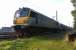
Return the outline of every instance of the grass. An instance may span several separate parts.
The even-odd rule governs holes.
[[[35,36],[30,38],[26,38],[20,39],[20,38],[13,40],[4,40],[0,41],[0,50],[76,50],[76,48],[74,47],[70,44],[62,40],[54,39],[50,39],[40,36]],[[43,38],[44,38],[44,39],[43,40]]]

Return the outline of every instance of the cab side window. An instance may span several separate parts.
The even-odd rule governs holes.
[[[35,12],[31,11],[30,16],[32,17],[36,17],[37,15]]]
[[[38,24],[38,14],[36,12],[32,11],[31,11],[30,15],[34,20],[35,18],[35,23]]]

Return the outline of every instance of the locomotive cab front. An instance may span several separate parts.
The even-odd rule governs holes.
[[[27,24],[28,20],[32,17],[28,16],[30,15],[30,9],[26,8],[22,8],[24,9],[20,9],[16,11],[14,18],[14,24],[17,25],[23,25]]]

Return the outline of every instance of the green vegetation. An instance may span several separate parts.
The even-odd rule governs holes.
[[[75,9],[71,12],[74,18],[74,27],[76,30],[76,0],[71,0],[72,3]]]
[[[21,39],[11,40],[4,40],[0,41],[0,50],[76,50],[76,48],[71,45],[71,44],[66,42],[62,40],[54,39],[47,39],[49,38],[43,39],[45,38],[39,36],[37,37],[28,38],[24,39],[26,38]]]

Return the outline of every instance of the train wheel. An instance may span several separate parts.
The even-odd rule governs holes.
[[[22,30],[16,30],[16,36],[17,38],[21,38],[22,36]]]
[[[26,37],[31,37],[32,36],[32,32],[28,29],[24,31],[23,36]]]

